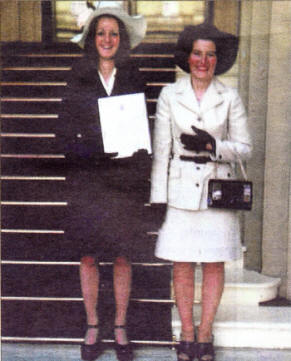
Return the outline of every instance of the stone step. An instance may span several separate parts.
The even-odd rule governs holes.
[[[80,361],[80,345],[54,344],[35,344],[30,343],[26,344],[16,343],[2,343],[1,348],[2,361],[19,361],[23,360],[28,361]],[[268,350],[241,348],[216,348],[216,361],[286,361],[291,360],[291,350]],[[149,346],[147,345],[134,350],[135,356],[134,361],[176,361],[177,359],[176,353],[174,349],[167,347]],[[98,361],[116,361],[116,355],[114,349],[110,346],[98,359]]]
[[[262,302],[268,301],[276,298],[278,293],[278,288],[281,282],[280,278],[275,278],[266,276],[257,272],[248,270],[234,266],[226,266],[225,275],[225,285],[224,292],[222,297],[221,304],[230,304],[253,305],[257,305]],[[201,267],[197,266],[195,277],[195,303],[200,303],[201,299],[202,272]],[[172,298],[174,298],[173,285],[172,288]]]
[[[235,267],[226,267],[225,276],[225,287],[221,303],[222,304],[258,305],[260,302],[264,302],[276,298],[278,292],[278,288],[281,282],[280,278],[274,278],[266,276],[257,272]],[[200,302],[201,298],[201,288],[202,272],[200,267],[196,270],[195,302]]]
[[[214,336],[214,345],[223,347],[273,349],[291,349],[291,307],[285,307],[249,305],[244,305],[233,303],[232,305],[226,304],[221,304],[218,310],[213,330]],[[181,326],[176,305],[172,310],[172,323],[173,337],[177,340],[179,340],[181,330]],[[194,305],[194,318],[199,324],[201,309],[200,305]]]

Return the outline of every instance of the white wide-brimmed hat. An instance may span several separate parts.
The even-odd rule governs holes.
[[[114,16],[120,19],[124,24],[128,33],[131,47],[132,48],[136,47],[143,39],[145,37],[147,25],[146,20],[142,15],[131,16],[119,7],[100,7],[93,11],[89,17],[86,22],[82,33],[79,37],[75,37],[73,41],[77,43],[80,47],[84,48],[85,40],[87,36],[89,29],[90,24],[93,19],[101,15],[109,14]]]

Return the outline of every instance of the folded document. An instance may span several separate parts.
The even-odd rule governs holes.
[[[102,134],[104,147],[104,151],[109,153],[114,152],[118,152],[117,158],[129,157],[136,151],[140,149],[146,149],[150,155],[151,153],[151,143],[149,126],[146,105],[145,97],[144,93],[137,93],[128,95],[112,96],[98,99],[99,110]]]

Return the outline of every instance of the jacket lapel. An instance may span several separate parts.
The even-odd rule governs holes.
[[[112,91],[111,96],[125,94],[128,92],[128,74],[126,70],[126,69],[119,70],[121,69],[117,68],[114,85]]]
[[[189,110],[195,113],[200,114],[201,111],[193,90],[191,84],[190,76],[186,76],[182,78],[181,78],[177,85],[176,91],[177,101],[179,103],[185,107]]]
[[[108,95],[103,85],[98,73],[97,72],[95,87],[96,94],[98,95],[98,98],[107,97]]]
[[[224,98],[223,98],[222,94],[225,90],[225,88],[223,84],[219,82],[216,78],[214,78],[204,95],[201,102],[201,108],[202,112],[206,112],[212,108],[216,107],[223,102]]]
[[[179,82],[176,91],[177,97],[177,101],[184,106],[195,113],[199,114],[217,106],[223,102],[223,98],[222,94],[225,90],[224,85],[215,78],[213,80],[209,86],[199,106],[193,90],[191,84],[190,76],[184,76]]]

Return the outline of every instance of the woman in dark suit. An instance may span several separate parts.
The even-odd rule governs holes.
[[[144,204],[148,199],[147,189],[150,170],[150,158],[146,151],[138,151],[130,158],[115,158],[116,154],[104,153],[97,99],[111,96],[144,92],[144,83],[141,74],[129,59],[130,49],[138,44],[145,34],[146,25],[143,17],[131,17],[119,8],[101,8],[95,10],[85,26],[80,45],[84,46],[84,56],[74,64],[68,78],[66,93],[64,98],[60,117],[63,128],[58,134],[65,149],[67,167],[67,180],[70,197],[69,206],[70,212],[67,222],[66,233],[78,248],[81,259],[80,270],[81,287],[87,319],[87,330],[84,342],[81,347],[81,355],[84,360],[94,360],[102,353],[98,327],[98,316],[97,312],[99,281],[98,260],[114,262],[113,273],[115,303],[116,307],[114,331],[115,335],[115,347],[118,359],[124,361],[133,359],[133,354],[125,331],[127,310],[131,286],[131,259],[138,251],[138,246],[146,232],[146,224],[143,219],[144,213]],[[111,116],[117,117],[118,113]]]

